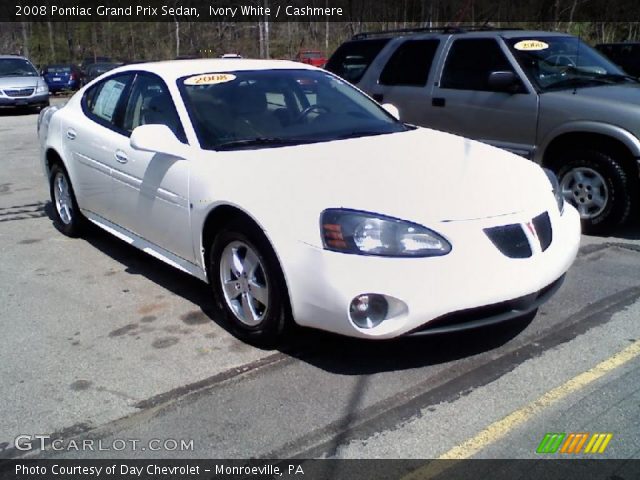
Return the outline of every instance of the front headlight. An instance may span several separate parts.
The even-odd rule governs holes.
[[[344,209],[328,209],[321,214],[321,221],[323,245],[326,249],[346,253],[395,257],[425,257],[447,255],[451,250],[451,246],[443,237],[421,225],[377,214]]]
[[[37,94],[48,93],[48,86],[45,84],[39,84],[36,86],[35,93]]]
[[[557,177],[554,172],[548,169],[544,168],[543,169],[549,180],[551,184],[553,193],[561,216],[564,210],[564,203],[565,201],[558,181]]]

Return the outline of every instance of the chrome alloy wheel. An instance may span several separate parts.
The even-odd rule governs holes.
[[[73,216],[73,203],[68,182],[64,174],[58,171],[54,179],[54,198],[56,209],[61,221],[66,225],[72,224]]]
[[[596,217],[603,212],[609,199],[609,195],[605,180],[600,173],[590,168],[582,167],[578,167],[567,172],[562,179],[560,187],[565,200],[577,208],[582,219],[588,219]]]
[[[256,252],[248,244],[238,241],[233,241],[226,246],[221,255],[219,266],[220,281],[226,303],[237,319],[248,326],[255,326],[261,323],[267,311],[269,302],[269,288],[265,270]]]

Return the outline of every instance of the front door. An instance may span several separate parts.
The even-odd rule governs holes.
[[[185,159],[178,158],[163,154],[135,150],[130,146],[128,140],[121,145],[116,153],[119,158],[117,167],[113,169],[115,213],[116,223],[152,243],[180,257],[193,262],[195,257],[191,238],[190,221],[190,208],[188,198],[189,162]],[[138,126],[146,124],[165,124],[182,141],[186,143],[185,135],[168,89],[163,80],[151,73],[139,73],[134,80],[123,117],[123,130],[129,134]]]
[[[528,157],[534,151],[538,113],[538,94],[521,79],[517,90],[512,93],[492,91],[488,84],[489,74],[496,71],[516,71],[498,40],[494,38],[465,38],[454,39],[448,52],[438,84],[434,87],[431,108],[432,113],[429,117],[432,127],[488,143]]]

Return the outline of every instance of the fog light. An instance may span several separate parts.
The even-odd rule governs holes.
[[[384,296],[376,294],[364,294],[358,296],[353,299],[350,305],[350,319],[359,327],[365,329],[373,328],[381,323],[387,316],[389,306],[387,301]]]

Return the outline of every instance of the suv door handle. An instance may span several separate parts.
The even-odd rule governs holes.
[[[71,140],[74,140],[76,137],[77,136],[75,131],[72,129],[68,129],[66,133],[67,138]]]
[[[380,103],[382,103],[384,98],[384,95],[380,93],[376,93],[378,94],[373,94],[372,97],[374,100]]]
[[[446,102],[445,98],[437,97],[432,99],[432,106],[437,107],[444,107],[446,103]]]
[[[119,150],[115,152],[114,156],[116,160],[117,161],[122,164],[127,163],[128,161],[128,156],[123,152]]]

